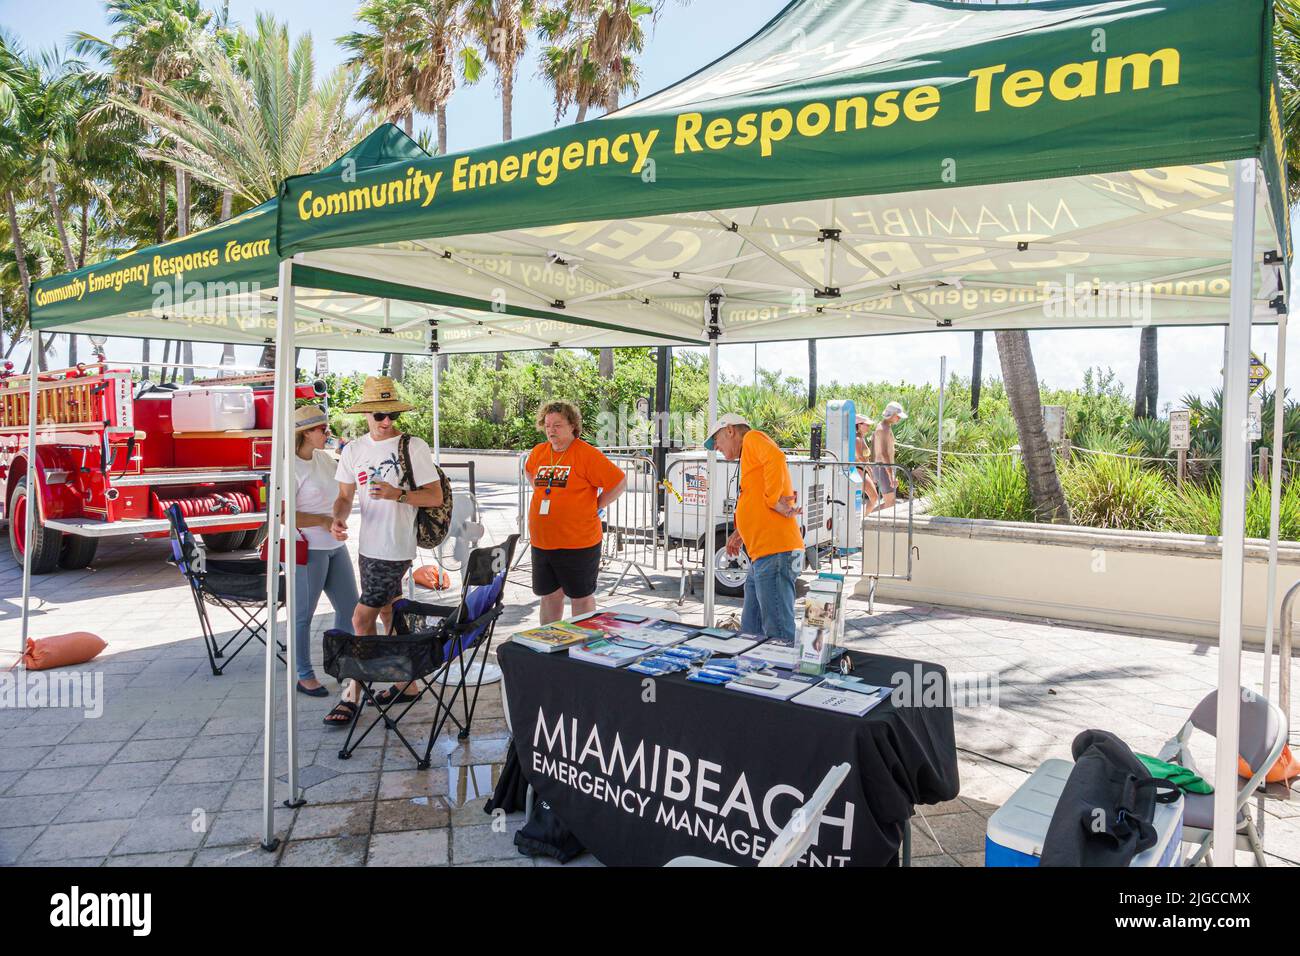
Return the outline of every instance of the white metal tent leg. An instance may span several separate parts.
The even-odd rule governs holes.
[[[280,845],[274,828],[276,721],[275,681],[276,651],[275,642],[278,629],[278,587],[279,565],[276,559],[280,545],[281,476],[283,469],[283,445],[282,418],[277,400],[273,414],[272,447],[267,505],[267,532],[266,545],[268,558],[266,571],[267,609],[264,669],[263,799],[263,850],[272,851]],[[281,367],[286,360],[284,349],[276,348],[274,387],[279,388]],[[290,262],[280,264],[280,293],[287,287],[286,279],[290,277]],[[285,301],[282,293],[278,303],[277,340],[281,322],[287,314]]]
[[[36,490],[36,422],[38,367],[38,359],[41,354],[41,332],[33,329],[29,384],[27,454],[27,484],[23,558],[23,600],[17,665],[20,670],[24,669],[24,656],[29,635],[32,548],[37,522],[37,514],[39,507],[39,495]]]
[[[1242,604],[1247,456],[1247,402],[1254,266],[1255,192],[1258,175],[1257,162],[1252,159],[1230,163],[1234,186],[1230,303],[1222,419],[1222,520],[1221,597],[1213,827],[1213,863],[1217,866],[1233,866],[1235,861],[1236,803],[1238,784]]]
[[[1270,477],[1270,523],[1265,615],[1265,630],[1262,690],[1266,698],[1272,698],[1271,670],[1276,612],[1278,546],[1280,526],[1280,503],[1284,449],[1284,427],[1287,314],[1282,313],[1278,322],[1276,364],[1277,371],[1274,396],[1274,430]]]
[[[703,622],[706,627],[714,626],[715,579],[714,560],[716,541],[714,502],[717,452],[710,449],[707,453],[707,468],[706,475],[707,489],[705,510],[703,560],[704,570],[703,593]],[[711,429],[718,416],[718,341],[714,336],[709,343],[709,379],[708,422],[706,427]]]
[[[296,488],[296,444],[294,427],[296,371],[295,326],[295,290],[292,284],[292,261],[281,263],[280,302],[277,327],[277,357],[284,350],[285,362],[277,361],[275,414],[280,419],[282,495],[284,501],[285,603],[286,639],[286,721],[288,764],[288,796],[284,805],[291,807],[304,803],[299,782],[298,735],[297,653],[295,636],[296,620]]]

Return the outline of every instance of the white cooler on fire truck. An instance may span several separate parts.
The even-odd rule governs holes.
[[[256,421],[253,392],[250,386],[215,386],[177,390],[173,396],[171,415],[174,432],[209,432],[253,429]]]
[[[1044,840],[1058,801],[1074,765],[1070,760],[1055,758],[1045,761],[988,820],[985,845],[985,867],[1035,867],[1039,865]],[[1155,805],[1154,822],[1158,837],[1156,845],[1136,855],[1129,867],[1178,867],[1182,865],[1182,840],[1184,801],[1181,796],[1174,803]]]

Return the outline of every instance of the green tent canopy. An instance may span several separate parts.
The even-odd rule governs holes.
[[[280,260],[274,247],[279,200],[274,198],[212,228],[34,283],[31,299],[35,327],[42,330],[73,329],[83,333],[258,345],[271,343],[274,339]],[[553,339],[608,334],[592,324],[558,323],[544,314],[541,325],[562,327],[549,338],[513,332],[515,327],[536,324],[526,308],[512,315],[488,301],[391,284],[380,287],[342,275],[323,274],[319,289],[311,283],[321,271],[303,267],[296,276],[297,346],[379,352],[428,353],[433,321],[450,335],[474,342],[489,340],[491,349],[526,349],[549,345]],[[385,123],[319,174],[345,182],[373,167],[425,159],[429,155],[395,125]],[[658,341],[641,335],[637,345]]]
[[[624,329],[707,341],[708,293],[722,291],[721,342],[742,342],[955,329],[1044,328],[1224,323],[1233,203],[1227,160],[1259,158],[1255,246],[1260,259],[1280,266],[1256,275],[1254,321],[1275,322],[1290,253],[1269,2],[1207,0],[1031,3],[1006,6],[894,0],[830,3],[796,0],[750,40],[683,81],[602,119],[464,153],[372,167],[348,183],[329,173],[293,178],[282,188],[279,251],[310,270],[313,285],[420,288],[529,311],[543,339],[545,319],[604,322]],[[442,346],[487,348],[473,327],[441,330]]]

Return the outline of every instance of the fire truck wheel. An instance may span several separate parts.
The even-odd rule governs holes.
[[[241,546],[245,550],[253,550],[260,549],[267,537],[267,529],[263,527],[244,532],[246,536]]]
[[[11,551],[16,562],[21,565],[23,561],[24,540],[26,535],[27,481],[25,477],[19,480],[10,499],[9,514],[9,534]],[[62,534],[56,530],[50,530],[40,526],[39,519],[32,544],[31,566],[33,574],[46,574],[55,570],[59,559]]]
[[[97,551],[98,538],[69,534],[65,534],[60,552],[59,563],[60,567],[70,570],[82,569],[88,567],[92,562]]]
[[[241,547],[246,536],[246,531],[236,531],[220,533],[202,534],[201,537],[206,549],[215,553],[231,552],[237,550]]]

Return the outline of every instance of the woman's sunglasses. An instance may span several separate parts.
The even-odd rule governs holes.
[[[378,422],[388,420],[397,421],[401,413],[397,412],[373,412],[371,414],[374,420]]]

